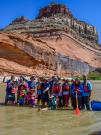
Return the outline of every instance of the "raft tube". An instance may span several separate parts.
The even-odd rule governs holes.
[[[92,111],[101,111],[101,102],[99,101],[91,101],[91,105]]]

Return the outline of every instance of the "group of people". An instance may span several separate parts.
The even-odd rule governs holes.
[[[20,76],[18,80],[15,81],[15,77],[11,75],[11,79],[6,82],[7,83],[6,88],[5,104],[16,104],[20,106],[24,106],[24,105],[33,107],[40,106],[41,108],[45,108],[46,107],[52,109],[50,110],[55,110],[59,108],[65,107],[68,109],[70,106],[75,110],[77,106],[77,102],[80,110],[85,109],[90,110],[90,100],[92,88],[92,83],[87,80],[86,76],[83,76],[83,81],[80,81],[79,77],[71,80],[66,79],[62,79],[58,77],[46,78],[37,78],[33,76],[30,79],[30,80],[25,79],[23,76]]]

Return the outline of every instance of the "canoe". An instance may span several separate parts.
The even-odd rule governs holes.
[[[99,101],[91,101],[91,105],[92,111],[101,111],[101,102]]]

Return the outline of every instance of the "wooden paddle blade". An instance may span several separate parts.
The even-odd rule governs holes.
[[[79,116],[80,115],[80,111],[78,107],[77,109],[76,107],[75,114]]]

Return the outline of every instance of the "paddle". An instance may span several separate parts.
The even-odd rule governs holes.
[[[78,101],[77,90],[76,93],[76,105],[75,114],[79,116],[80,114],[80,110],[78,106]]]

